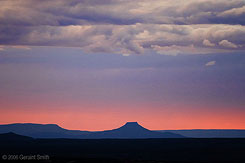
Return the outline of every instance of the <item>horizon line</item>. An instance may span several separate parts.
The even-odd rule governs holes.
[[[245,130],[245,128],[218,128],[199,128],[193,129],[195,128],[189,129],[185,128],[181,129],[160,129],[154,130],[146,128],[149,130],[156,131],[171,131],[186,130]],[[6,123],[2,124],[2,122],[0,125],[6,125],[21,124],[26,124],[47,125],[55,125],[63,129],[70,130],[85,131],[93,132],[97,132],[98,130],[88,130],[75,129],[71,129],[65,128],[59,125],[60,124],[50,123],[34,123],[30,122],[24,123],[19,123],[15,122],[17,123]],[[110,129],[111,130],[119,128],[128,123],[129,122],[127,122],[122,125],[116,128]],[[135,122],[139,125],[143,127],[145,127],[141,125],[136,121],[134,121],[135,124]],[[109,129],[105,129],[103,130],[99,130],[100,131],[105,131]]]

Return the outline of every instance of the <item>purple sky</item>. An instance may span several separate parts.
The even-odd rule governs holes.
[[[127,0],[51,0],[27,0],[23,1],[11,0],[2,0],[0,9],[0,123],[26,122],[49,123],[58,123],[68,128],[96,130],[114,127],[127,121],[139,121],[151,129],[206,128],[245,128],[245,83],[245,18],[245,0],[219,0],[215,1],[207,0],[156,0],[152,1],[140,0],[131,1]]]

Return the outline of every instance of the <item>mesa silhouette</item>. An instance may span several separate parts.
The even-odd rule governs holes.
[[[60,126],[53,124],[45,124],[47,125],[39,124],[33,124],[29,123],[19,124],[20,123],[14,124],[0,125],[0,133],[5,133],[12,132],[18,134],[35,138],[67,138],[90,139],[102,139],[107,138],[130,139],[134,139],[157,138],[183,138],[185,137],[180,134],[179,134],[168,132],[162,132],[152,131],[145,128],[140,125],[136,122],[127,122],[126,124],[119,128],[111,130],[92,132],[86,131],[72,130],[68,130],[60,127]]]

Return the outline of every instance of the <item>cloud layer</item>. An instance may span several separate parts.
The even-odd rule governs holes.
[[[177,0],[165,0],[167,1],[156,0],[152,1],[140,0],[131,1],[127,0],[54,0],[50,1],[46,0],[27,0],[23,1],[13,0],[1,0],[0,15],[0,45],[50,46],[78,47],[89,53],[118,53],[127,56],[131,54],[142,54],[148,52],[170,55],[185,54],[219,53],[245,50],[245,1],[241,0],[219,0],[215,1],[207,0],[189,0],[185,1]]]

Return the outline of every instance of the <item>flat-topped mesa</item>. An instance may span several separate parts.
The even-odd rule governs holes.
[[[125,126],[126,125],[134,125],[139,126],[137,125],[141,126],[137,123],[139,122],[126,122]]]
[[[138,130],[148,130],[137,123],[139,122],[127,122],[126,124],[119,128],[119,129],[130,130],[132,131],[130,132],[134,132]]]

